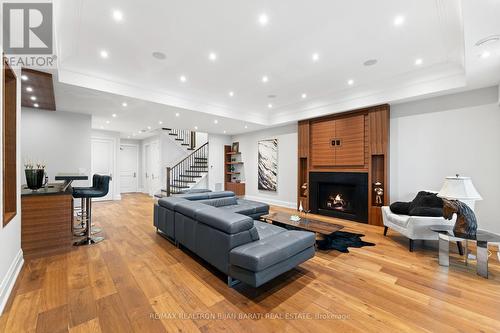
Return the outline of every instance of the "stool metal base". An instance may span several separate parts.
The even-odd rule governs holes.
[[[83,239],[73,243],[74,246],[82,246],[89,245],[93,244],[98,243],[104,240],[104,237],[85,237]]]

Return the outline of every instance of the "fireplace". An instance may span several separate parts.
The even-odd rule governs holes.
[[[310,190],[310,208],[312,213],[356,221],[364,223],[368,223],[368,173],[344,172],[311,172],[309,176]]]

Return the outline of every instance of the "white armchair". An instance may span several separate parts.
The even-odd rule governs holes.
[[[405,236],[409,239],[409,251],[413,252],[413,240],[438,240],[438,234],[430,230],[430,226],[437,225],[447,225],[454,226],[456,217],[451,220],[447,220],[442,217],[427,217],[403,215],[392,213],[388,205],[387,206],[382,207],[382,213],[384,228],[384,236],[387,235],[388,228],[396,231]],[[457,242],[459,252],[462,256],[462,250],[461,243]]]

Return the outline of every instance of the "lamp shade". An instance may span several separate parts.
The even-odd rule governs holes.
[[[470,177],[462,177],[458,176],[452,177],[446,177],[443,185],[437,196],[442,198],[454,200],[482,200],[481,196],[476,189],[473,184]]]

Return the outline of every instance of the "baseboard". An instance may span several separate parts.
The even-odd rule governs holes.
[[[0,285],[0,315],[2,314],[16,281],[19,274],[24,263],[24,261],[22,249],[20,249],[14,260],[11,264],[7,273]]]
[[[272,199],[267,197],[253,196],[249,195],[245,195],[245,199],[246,199],[263,202],[268,203],[268,204],[282,207],[296,209],[298,205],[294,202],[288,202],[280,200]]]
[[[113,200],[121,200],[122,199],[121,194],[117,194],[119,195],[114,195],[113,198]]]

